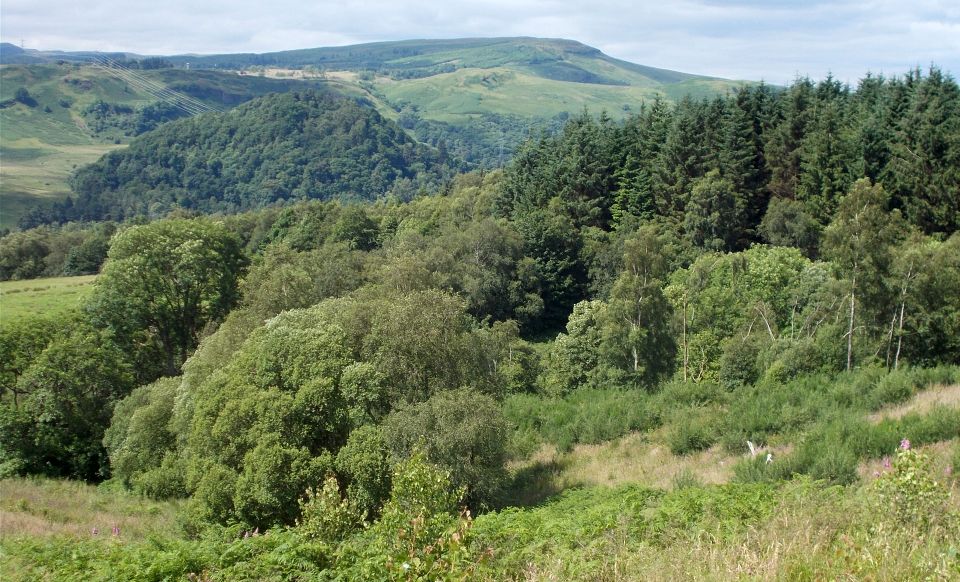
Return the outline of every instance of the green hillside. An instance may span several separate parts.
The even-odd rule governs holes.
[[[95,161],[105,154],[128,142],[136,131],[134,126],[143,113],[156,105],[156,98],[100,69],[75,63],[0,66],[0,228],[14,228],[21,216],[40,201],[63,199],[70,191],[67,180],[74,169]],[[137,72],[145,77],[218,108],[228,108],[259,95],[304,87],[301,81],[271,79],[211,71],[193,71],[181,69],[161,69]],[[26,103],[15,101],[18,89],[26,89],[31,99]],[[98,103],[104,104],[102,115],[91,110]]]
[[[482,166],[500,165],[527,136],[538,131],[556,129],[566,117],[586,109],[595,115],[603,111],[614,119],[623,119],[659,97],[672,102],[685,96],[706,97],[729,92],[745,83],[648,67],[613,58],[598,50],[574,41],[554,39],[498,38],[381,43],[254,55],[192,59],[191,66],[222,66],[319,70],[324,77],[362,88],[386,115],[396,114],[402,126],[414,133],[418,140],[437,146],[444,144],[453,154]]]
[[[625,62],[608,56],[597,49],[572,40],[516,37],[512,38],[493,38],[414,40],[370,43],[340,47],[328,47],[258,54],[236,54],[203,56],[193,55],[165,57],[173,63],[202,67],[240,68],[257,65],[295,68],[311,65],[323,67],[329,70],[378,70],[398,77],[425,76],[442,71],[433,69],[492,68],[507,65],[530,68],[542,77],[560,80],[607,84],[629,84],[641,77],[655,83],[674,83],[699,76]],[[605,71],[596,69],[598,61],[614,67]]]
[[[234,212],[292,200],[340,198],[372,200],[390,193],[401,199],[414,196],[420,189],[432,187],[458,168],[434,149],[416,143],[394,123],[381,117],[374,109],[351,99],[316,91],[266,95],[227,112],[205,114],[172,122],[134,139],[127,148],[110,154],[76,172],[70,183],[76,197],[62,204],[32,212],[26,219],[35,223],[77,220],[119,220],[135,216],[155,215],[180,207],[203,212]]]
[[[384,113],[398,115],[402,125],[423,141],[436,145],[443,141],[462,158],[487,166],[499,161],[501,144],[511,153],[528,133],[553,126],[557,117],[578,113],[586,108],[594,114],[605,110],[612,118],[623,118],[657,97],[673,101],[688,95],[702,97],[725,93],[745,83],[643,66],[610,57],[599,50],[571,40],[523,38],[413,40],[255,54],[165,57],[175,64],[202,67],[249,69],[275,74],[298,69],[366,92]],[[476,140],[463,139],[464,128],[481,133]],[[484,123],[496,126],[493,137],[480,128]]]

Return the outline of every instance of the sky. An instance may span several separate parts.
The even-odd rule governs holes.
[[[315,0],[310,2],[290,0],[87,0],[3,0],[0,4],[0,40],[35,49],[121,51],[149,54],[262,52],[406,39],[514,36],[569,38],[598,48],[612,56],[644,65],[713,76],[785,84],[802,75],[820,79],[829,74],[853,84],[867,72],[895,76],[917,66],[926,69],[933,63],[956,77],[960,76],[960,1],[954,0],[676,0],[567,0]]]

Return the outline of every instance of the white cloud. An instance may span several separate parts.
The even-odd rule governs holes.
[[[411,38],[443,38],[516,35],[571,38],[599,48],[614,56],[646,65],[733,78],[762,79],[782,84],[803,73],[818,78],[831,71],[839,78],[853,82],[868,70],[896,75],[915,65],[925,66],[933,62],[954,73],[960,72],[960,4],[946,0],[803,1],[799,0],[665,0],[651,1],[593,0],[589,2],[549,0],[434,1],[420,0],[351,0],[302,3],[293,1],[209,0],[202,4],[191,1],[106,0],[90,4],[63,0],[5,0],[0,7],[0,38],[11,43],[23,39],[29,48],[76,50],[132,51],[144,54],[260,52]]]

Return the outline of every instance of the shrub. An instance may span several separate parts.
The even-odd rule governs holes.
[[[592,444],[617,438],[633,431],[648,431],[661,424],[661,413],[653,398],[641,390],[626,390],[581,388],[562,398],[554,398],[535,395],[513,395],[505,399],[503,406],[504,417],[514,426],[515,434],[525,435],[515,443],[523,443],[523,450],[535,449],[535,442],[544,442],[554,444],[561,450],[568,450],[578,443]]]
[[[902,402],[910,398],[914,393],[916,377],[910,371],[904,370],[898,370],[889,373],[878,380],[869,395],[869,404],[872,409],[877,409],[884,405]]]
[[[300,532],[307,537],[333,543],[339,542],[364,525],[365,513],[351,499],[342,497],[336,478],[329,474],[325,479],[322,488],[308,488],[305,497],[299,501],[301,516],[297,523]]]
[[[809,473],[815,479],[827,481],[831,483],[845,485],[855,482],[858,478],[857,471],[858,459],[848,448],[840,446],[827,448],[813,460]]]
[[[706,488],[695,487],[676,490],[665,495],[645,524],[647,535],[654,541],[662,545],[680,536],[693,533],[699,525],[709,520],[715,523],[722,533],[729,534],[755,523],[771,513],[776,504],[776,490],[773,485],[759,484],[730,484]]]
[[[715,403],[721,404],[727,401],[727,394],[719,384],[709,381],[696,382],[676,380],[668,383],[664,386],[657,396],[657,400],[661,408],[661,412],[664,413],[678,406],[700,406]]]
[[[666,437],[667,443],[672,453],[676,455],[683,455],[707,449],[717,441],[716,421],[712,412],[706,409],[699,409],[695,408],[676,415]]]
[[[335,464],[337,472],[345,481],[347,496],[361,510],[366,512],[371,517],[379,514],[380,508],[389,495],[390,487],[390,468],[387,446],[380,428],[368,425],[358,428],[351,433],[345,445],[337,454]]]
[[[955,511],[948,505],[949,491],[932,477],[929,457],[910,448],[911,443],[905,439],[897,453],[892,470],[879,478],[876,483],[880,501],[900,525],[922,531],[928,531],[932,525],[952,524],[952,529],[960,533],[960,521]]]
[[[174,452],[168,452],[164,457],[159,467],[151,469],[139,474],[131,479],[131,485],[136,492],[157,500],[187,497],[186,483],[185,460]]]
[[[755,335],[751,335],[742,340],[737,336],[729,338],[724,342],[724,348],[720,360],[719,380],[721,384],[730,389],[755,383],[760,376],[760,369],[758,361],[763,345],[763,339]]]
[[[473,521],[468,511],[456,512],[465,490],[452,484],[450,473],[430,464],[421,451],[414,451],[412,455],[398,465],[392,477],[393,488],[380,520],[361,534],[353,537],[338,549],[335,569],[342,579],[413,580],[466,580],[472,578],[483,557],[473,546],[471,531]]]
[[[406,458],[419,446],[431,462],[450,472],[454,485],[465,488],[470,503],[486,503],[493,499],[505,480],[506,445],[509,427],[501,412],[499,404],[489,396],[465,388],[438,393],[423,403],[402,407],[386,418],[383,427],[384,438],[396,458]]]

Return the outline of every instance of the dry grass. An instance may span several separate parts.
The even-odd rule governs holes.
[[[674,456],[667,446],[641,434],[632,434],[620,439],[597,445],[579,445],[569,454],[570,462],[564,474],[565,478],[576,484],[615,486],[630,483],[636,483],[654,487],[669,487],[679,475],[690,475],[705,484],[715,484],[727,482],[732,475],[732,467],[737,458],[725,453],[718,446],[686,456]]]
[[[106,491],[78,482],[37,479],[5,479],[0,482],[0,538],[20,536],[41,537],[60,535],[91,537],[93,528],[98,528],[100,537],[107,539],[111,537],[111,529],[115,526],[120,528],[121,537],[126,540],[142,539],[153,533],[175,534],[178,530],[176,523],[177,504],[154,501],[120,492]]]
[[[886,419],[899,419],[910,413],[925,413],[939,405],[950,407],[960,407],[960,383],[951,385],[935,385],[918,393],[908,401],[896,406],[881,410],[868,417],[873,422],[879,422]]]
[[[662,546],[638,544],[621,535],[608,538],[608,543],[593,550],[596,567],[587,574],[569,571],[574,559],[547,561],[527,568],[519,579],[533,581],[590,580],[619,581],[727,580],[954,580],[960,575],[949,549],[953,545],[946,530],[927,531],[922,535],[899,526],[878,511],[866,489],[831,488],[813,491],[802,484],[788,485],[782,502],[768,519],[731,536],[707,527],[692,533],[688,538]],[[954,510],[958,509],[956,490],[950,502]]]
[[[613,487],[625,484],[637,484],[659,488],[670,488],[680,479],[692,479],[703,484],[718,484],[730,481],[737,458],[725,453],[719,446],[687,456],[674,456],[666,445],[653,439],[656,433],[648,434],[633,433],[624,437],[600,444],[575,446],[569,453],[558,452],[553,445],[545,445],[528,458],[513,463],[508,467],[516,478],[515,498],[509,500],[509,504],[528,505],[536,503],[566,489],[585,486],[604,486]]]

